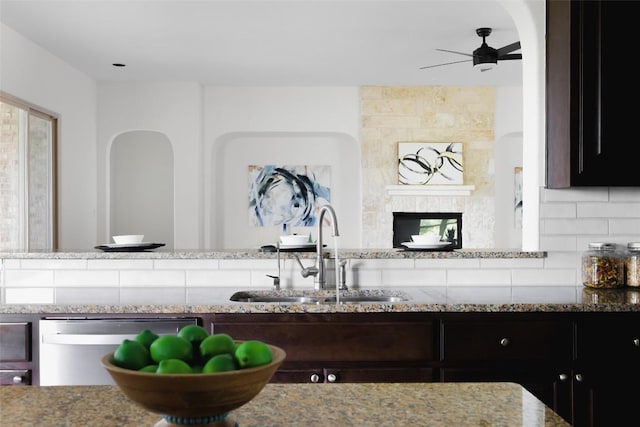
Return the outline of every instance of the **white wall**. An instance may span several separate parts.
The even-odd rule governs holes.
[[[523,155],[522,108],[517,107],[523,103],[522,96],[523,92],[522,87],[499,87],[496,92],[495,137],[494,165],[495,181],[495,248],[522,248],[522,225],[516,225],[516,221],[514,209],[514,167],[523,167]]]
[[[332,167],[332,204],[336,210],[340,231],[339,247],[360,247],[361,213],[359,90],[355,87],[207,87],[205,93],[204,133],[205,137],[205,221],[206,247],[228,248],[257,247],[274,242],[279,230],[275,227],[249,227],[247,184],[247,165],[252,164],[307,164],[328,165]],[[308,229],[294,229],[294,232],[309,233]]]
[[[58,144],[58,220],[59,248],[67,250],[88,250],[97,244],[96,191],[96,86],[93,80],[33,43],[0,22],[0,90],[53,113],[59,117]]]
[[[98,153],[97,176],[98,198],[98,234],[104,242],[109,242],[110,238],[107,215],[109,155],[112,142],[121,133],[136,130],[148,130],[163,133],[172,144],[174,156],[174,246],[180,249],[202,249],[203,235],[202,175],[202,87],[196,83],[169,82],[165,83],[131,83],[99,82],[98,87]]]

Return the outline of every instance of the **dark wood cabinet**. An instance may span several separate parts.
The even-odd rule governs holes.
[[[17,319],[13,321],[4,321],[0,322],[0,385],[30,385],[32,381],[32,322]]]
[[[640,1],[593,0],[583,1],[547,0],[546,35],[546,155],[546,184],[548,188],[561,188],[585,186],[640,186],[640,176],[636,173],[637,157],[632,154],[636,148],[633,140],[636,129],[636,109],[633,104],[640,94],[640,89],[636,83],[637,72],[628,62],[630,35],[635,27],[640,9]]]
[[[317,313],[247,314],[222,313],[214,315],[211,328],[212,333],[226,332],[236,339],[259,339],[281,347],[287,352],[287,358],[274,377],[272,382],[420,382],[433,380],[433,362],[437,354],[434,332],[434,324],[429,315],[418,313],[335,313],[331,314]]]
[[[491,313],[442,314],[440,339],[441,361],[440,380],[444,382],[471,382],[486,381],[517,382],[568,421],[572,418],[571,371],[573,356],[574,327],[571,319],[560,314]]]
[[[236,339],[260,339],[286,349],[287,358],[271,381],[282,383],[379,382],[517,382],[576,427],[625,426],[638,420],[635,412],[640,374],[637,368],[640,357],[640,312],[524,312],[384,312],[324,313],[199,313],[203,323],[211,333],[226,332]],[[39,384],[38,365],[38,314],[5,314],[0,317],[0,384]]]
[[[629,426],[638,424],[637,405],[637,393],[633,392],[640,383],[640,372],[637,367],[640,360],[640,319],[637,313],[610,313],[606,315],[590,315],[580,316],[576,323],[576,357],[572,379],[575,411],[573,421],[575,426]]]

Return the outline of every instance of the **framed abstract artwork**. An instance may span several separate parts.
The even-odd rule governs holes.
[[[439,185],[446,184],[463,185],[463,166],[462,143],[411,142],[398,142],[398,179],[400,184],[413,185]]]
[[[331,190],[330,185],[330,166],[292,165],[248,165],[248,202],[249,218],[251,225],[259,227],[279,225],[296,226],[315,226],[317,219],[317,212],[321,206],[330,203]]]

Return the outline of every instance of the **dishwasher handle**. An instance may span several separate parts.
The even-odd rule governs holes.
[[[44,334],[42,337],[42,343],[50,344],[67,345],[120,345],[124,339],[134,339],[136,335],[134,334]]]

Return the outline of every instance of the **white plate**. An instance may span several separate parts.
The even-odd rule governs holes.
[[[124,243],[122,244],[112,243],[100,245],[102,246],[110,248],[133,248],[147,246],[148,246],[154,243],[148,242],[141,242],[137,243]]]
[[[316,246],[316,243],[306,243],[308,244],[294,245],[290,245],[280,244],[280,249],[304,249],[311,248]]]
[[[411,249],[433,249],[440,248],[451,245],[453,243],[449,242],[442,242],[442,241],[437,243],[431,244],[419,244],[412,242],[406,242],[400,243],[403,245]]]

